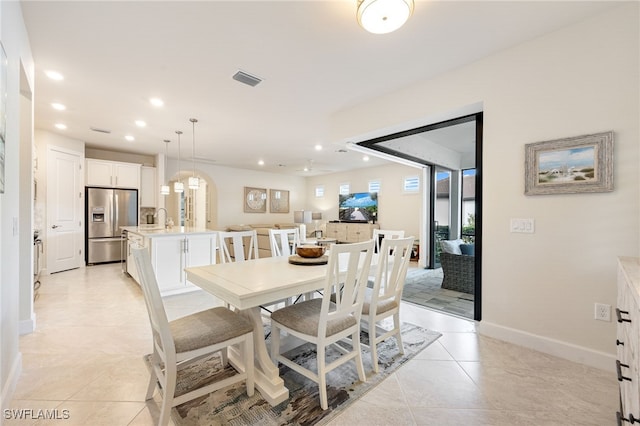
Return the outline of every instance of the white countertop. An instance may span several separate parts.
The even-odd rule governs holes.
[[[218,231],[211,230],[204,228],[199,228],[179,226],[174,226],[170,228],[165,228],[158,225],[143,225],[139,226],[129,226],[121,227],[121,229],[133,233],[149,238],[163,237],[181,235],[206,234],[210,234]]]

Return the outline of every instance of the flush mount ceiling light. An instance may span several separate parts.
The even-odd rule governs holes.
[[[64,79],[63,75],[60,73],[56,71],[52,70],[46,70],[45,73],[47,76],[49,78],[53,80],[60,81]]]
[[[363,28],[369,32],[376,34],[383,34],[392,32],[400,28],[406,22],[413,12],[414,6],[414,0],[358,0],[357,16],[358,22]]]

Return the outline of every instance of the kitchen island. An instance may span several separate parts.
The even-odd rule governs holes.
[[[128,231],[126,272],[139,283],[138,273],[131,255],[131,248],[140,247],[145,247],[149,250],[152,266],[156,276],[161,294],[164,296],[198,290],[196,286],[187,281],[184,269],[190,266],[202,266],[216,263],[218,235],[216,231],[200,228],[196,228],[175,226],[170,228],[161,228],[156,226],[123,227],[122,231]]]

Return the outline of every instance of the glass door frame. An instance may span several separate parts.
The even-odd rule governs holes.
[[[475,168],[476,172],[475,189],[475,250],[474,319],[479,322],[482,318],[482,225],[483,200],[482,187],[483,165],[482,161],[483,145],[482,135],[483,131],[483,111],[440,122],[419,127],[356,143],[356,145],[378,152],[384,155],[401,158],[417,164],[422,164],[433,169],[436,165],[417,157],[379,145],[380,143],[399,138],[455,125],[475,120]],[[426,220],[425,229],[427,238],[433,235],[432,229],[434,225],[433,220]],[[429,188],[423,185],[423,197],[427,200],[435,183],[432,177]],[[433,202],[429,202],[430,218],[433,218]],[[433,250],[429,250],[429,257],[431,258]],[[434,176],[433,171],[430,176]]]

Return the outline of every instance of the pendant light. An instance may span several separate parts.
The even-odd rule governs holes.
[[[168,149],[168,145],[171,141],[167,139],[165,141],[164,139],[165,147],[164,166],[163,174],[167,175],[166,174],[167,167]],[[165,183],[161,185],[160,192],[161,195],[169,195],[170,192],[170,188],[168,184]]]
[[[199,178],[195,174],[195,123],[199,122],[196,118],[191,118],[190,121],[192,123],[193,133],[192,157],[193,163],[193,172],[192,177],[189,177],[188,182],[188,187],[195,190],[199,189]]]
[[[180,135],[184,132],[177,130],[176,133],[178,136],[178,161],[177,165],[178,171],[178,179],[174,184],[174,192],[177,193],[183,193],[184,189],[184,185],[180,180]]]

